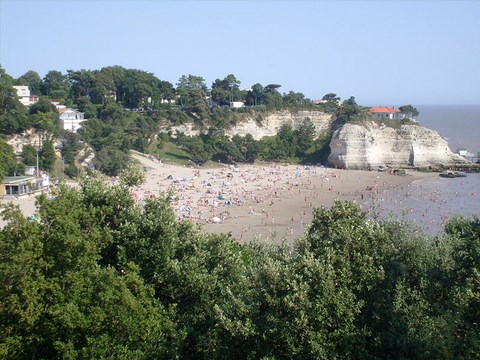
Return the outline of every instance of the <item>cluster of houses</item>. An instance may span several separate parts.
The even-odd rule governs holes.
[[[86,120],[83,113],[75,109],[68,108],[64,105],[60,105],[60,102],[57,100],[51,100],[52,104],[56,107],[59,113],[59,127],[64,130],[69,131],[76,133],[81,126],[82,122]],[[24,106],[29,106],[36,103],[39,99],[37,95],[32,95],[28,86],[14,86],[15,90],[16,89],[19,100]]]

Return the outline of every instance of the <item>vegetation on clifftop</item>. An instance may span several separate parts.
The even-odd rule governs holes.
[[[245,112],[257,117],[259,124],[267,112],[286,110],[294,112],[300,110],[322,111],[332,114],[337,120],[337,124],[368,119],[369,115],[368,108],[357,105],[353,96],[343,102],[333,93],[326,94],[321,101],[314,102],[298,92],[280,93],[281,84],[264,85],[257,83],[247,89],[240,89],[241,82],[232,73],[221,79],[216,79],[208,89],[203,77],[189,74],[181,76],[176,86],[145,71],[114,66],[110,66],[97,70],[68,70],[66,74],[55,70],[49,71],[42,80],[36,71],[29,71],[15,80],[0,67],[0,133],[5,136],[21,133],[33,128],[42,140],[40,148],[41,167],[44,171],[53,169],[51,142],[59,138],[62,149],[62,171],[69,176],[75,176],[79,174],[77,154],[87,143],[95,153],[94,168],[110,175],[116,175],[129,163],[129,153],[131,149],[159,156],[163,154],[163,147],[175,148],[174,153],[186,152],[186,158],[197,164],[203,164],[208,161],[237,162],[253,162],[257,160],[319,163],[327,160],[329,148],[326,142],[332,133],[319,134],[318,139],[308,117],[297,129],[285,124],[275,136],[256,141],[249,135],[243,138],[225,136],[225,130],[236,124]],[[74,137],[57,127],[58,113],[51,100],[75,108],[84,113],[87,120]],[[178,134],[159,135],[160,128],[190,123],[205,131],[200,137],[191,138]],[[12,85],[28,85],[31,91],[41,97],[37,103],[26,109],[20,102]],[[22,165],[31,163],[28,151],[18,165],[6,167],[6,174],[21,171]],[[414,114],[416,110],[409,105],[402,108],[410,114]]]

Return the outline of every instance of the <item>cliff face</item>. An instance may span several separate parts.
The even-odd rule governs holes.
[[[298,128],[305,118],[309,118],[315,127],[316,133],[317,136],[327,130],[331,129],[333,118],[331,114],[329,114],[317,111],[309,111],[304,110],[295,112],[287,111],[281,111],[271,112],[265,115],[251,115],[245,114],[242,120],[235,126],[226,132],[227,134],[244,136],[249,133],[250,133],[256,141],[263,137],[276,135],[281,126],[286,123],[292,124],[293,128]]]
[[[236,135],[243,136],[250,133],[256,141],[266,136],[272,136],[276,135],[281,126],[286,123],[290,123],[295,129],[301,124],[305,118],[309,117],[315,127],[317,137],[323,132],[331,129],[333,118],[331,114],[318,111],[313,111],[302,110],[298,111],[277,111],[265,113],[258,113],[253,115],[249,114],[241,114],[241,118],[236,125],[225,131],[225,134],[232,136]],[[193,124],[183,124],[185,125],[175,126],[169,129],[174,132],[177,131],[185,133],[188,136],[195,136],[199,135],[201,131],[193,126]]]
[[[420,167],[440,165],[449,166],[460,163],[468,163],[465,159],[450,150],[446,141],[436,131],[417,125],[402,125],[397,128],[393,128],[378,124],[373,121],[365,124],[346,124],[334,132],[330,145],[331,153],[328,160],[332,165],[343,168],[358,169],[375,168],[381,165],[389,166],[413,166]]]

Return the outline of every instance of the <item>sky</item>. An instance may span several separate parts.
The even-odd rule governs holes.
[[[215,79],[234,74],[241,83],[240,88],[248,88],[256,83],[281,85],[280,92],[301,92],[311,99],[321,99],[324,94],[332,92],[344,99],[354,95],[358,104],[386,106],[409,104],[480,104],[480,1],[301,1],[297,0],[269,1],[201,1],[132,1],[128,0],[42,1],[0,0],[0,64],[12,77],[19,77],[29,70],[37,71],[42,78],[50,70],[62,71],[86,69],[95,70],[114,65],[143,70],[175,85],[181,76],[190,74],[202,76],[209,87]]]

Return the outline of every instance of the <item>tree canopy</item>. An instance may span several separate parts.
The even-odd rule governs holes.
[[[25,219],[15,207],[9,207],[3,214],[8,223],[0,232],[0,357],[5,358],[67,358],[140,359],[161,358],[212,359],[303,358],[307,359],[364,358],[475,359],[480,355],[478,264],[480,249],[480,219],[453,218],[447,225],[445,234],[434,238],[425,237],[414,225],[398,220],[372,222],[357,204],[339,200],[330,208],[315,208],[313,220],[306,233],[291,244],[239,243],[228,234],[210,234],[186,221],[177,222],[166,194],[146,199],[143,205],[136,204],[130,189],[143,177],[134,169],[126,169],[126,182],[109,186],[96,173],[82,181],[78,190],[61,185],[51,196],[42,195],[37,198],[38,211],[33,218]]]

